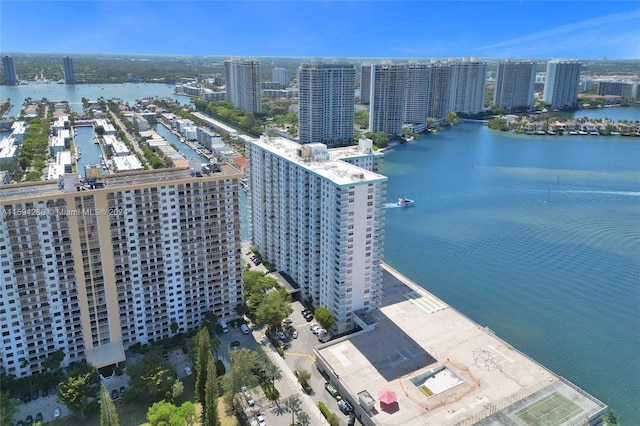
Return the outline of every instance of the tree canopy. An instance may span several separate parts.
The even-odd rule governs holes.
[[[335,321],[333,316],[331,312],[328,308],[324,307],[320,307],[315,310],[314,313],[315,318],[321,327],[328,330],[332,327]]]
[[[68,407],[72,411],[84,417],[89,407],[89,398],[94,398],[100,389],[98,373],[94,367],[86,363],[81,363],[73,366],[70,371],[66,381],[65,381],[58,387],[57,400]]]
[[[147,420],[151,426],[187,426],[196,424],[197,420],[195,405],[191,402],[187,401],[178,407],[171,403],[163,400],[162,401],[154,403],[147,412]]]
[[[157,351],[151,351],[127,369],[130,377],[130,389],[139,393],[154,396],[159,395],[163,395],[170,391],[175,380],[175,367],[170,361],[164,360],[161,354]]]

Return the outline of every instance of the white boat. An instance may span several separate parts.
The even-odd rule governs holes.
[[[397,204],[399,207],[403,207],[412,206],[415,204],[415,201],[407,198],[405,197],[400,197],[398,200]]]

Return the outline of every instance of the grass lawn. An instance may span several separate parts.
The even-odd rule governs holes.
[[[227,411],[226,403],[225,405],[223,398],[218,398],[218,416],[220,420],[220,426],[238,426],[239,424],[237,419],[231,411]]]

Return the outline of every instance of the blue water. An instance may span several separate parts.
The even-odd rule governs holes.
[[[81,156],[79,161],[78,159],[78,168],[77,172],[82,176],[85,176],[85,165],[100,165],[100,157],[102,156],[102,152],[100,146],[94,143],[93,136],[94,138],[94,132],[93,127],[76,127],[77,134],[74,138],[74,143],[81,151]]]
[[[194,157],[198,158],[201,162],[205,163],[209,163],[210,161],[208,158],[199,154],[194,150],[190,147],[181,141],[179,137],[169,131],[163,124],[158,123],[151,126],[161,136],[170,144],[171,144],[187,159]]]
[[[385,261],[478,323],[489,328],[536,361],[588,391],[614,409],[624,425],[640,424],[640,374],[638,367],[640,347],[640,138],[580,136],[531,137],[495,132],[479,124],[463,124],[398,147],[386,153],[384,174],[389,177],[388,188],[389,203],[404,195],[417,201],[413,208],[387,208]]]
[[[3,102],[10,98],[12,107],[9,111],[8,116],[18,117],[25,99],[40,100],[44,98],[51,100],[66,100],[74,112],[83,113],[82,101],[83,97],[90,100],[95,100],[101,97],[106,99],[117,98],[133,106],[138,99],[149,97],[172,98],[183,104],[190,103],[190,98],[173,94],[174,85],[155,83],[96,84],[59,85],[54,83],[44,84],[31,83],[27,85],[10,86],[0,85],[0,100]]]

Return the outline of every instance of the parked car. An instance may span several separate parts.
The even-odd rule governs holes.
[[[48,395],[48,390],[46,389],[42,389],[41,394],[42,397],[47,397]]]
[[[298,331],[296,330],[295,329],[292,333],[292,337],[295,339],[299,338],[298,337]]]
[[[293,320],[289,317],[287,317],[283,319],[282,323],[286,325],[292,324]]]
[[[119,396],[118,391],[117,389],[113,389],[111,392],[111,396],[113,400],[119,399],[118,398]]]
[[[313,323],[310,325],[310,329],[314,334],[318,334],[316,332],[316,330],[320,328],[317,323]]]
[[[25,420],[25,425],[27,426],[31,426],[33,423],[33,417],[30,415],[28,415]]]
[[[263,417],[262,414],[258,413],[256,415],[256,420],[258,421],[258,425],[261,426],[266,426],[266,422]]]
[[[122,395],[126,392],[126,388],[123,386],[121,386],[119,390],[120,396],[124,396]]]
[[[326,382],[324,386],[328,393],[330,393],[337,401],[341,401],[342,399],[342,397],[334,386],[328,382]]]
[[[237,340],[232,342],[231,342],[230,346],[232,347],[236,347],[240,346],[240,342]]]
[[[61,416],[61,411],[59,407],[56,407],[54,410],[53,416],[55,420]]]
[[[188,366],[187,365],[184,369],[186,375],[190,376],[192,373],[192,371],[190,367]]]
[[[253,407],[255,404],[255,402],[251,394],[247,391],[245,391],[245,397],[247,402],[250,407]]]
[[[31,400],[31,394],[29,393],[24,393],[22,399],[23,403],[29,403]]]
[[[348,415],[352,413],[353,411],[353,407],[349,402],[345,400],[338,401],[339,410],[343,413],[343,414]]]
[[[282,340],[284,340],[286,336],[285,335],[283,331],[278,331],[277,334],[278,338]]]
[[[38,412],[35,417],[35,422],[37,423],[41,423],[43,420],[43,416],[41,412]]]
[[[18,420],[16,424],[16,426],[24,426],[24,422],[22,420]]]
[[[37,400],[39,396],[39,391],[37,390],[33,392],[32,396],[32,400]]]

